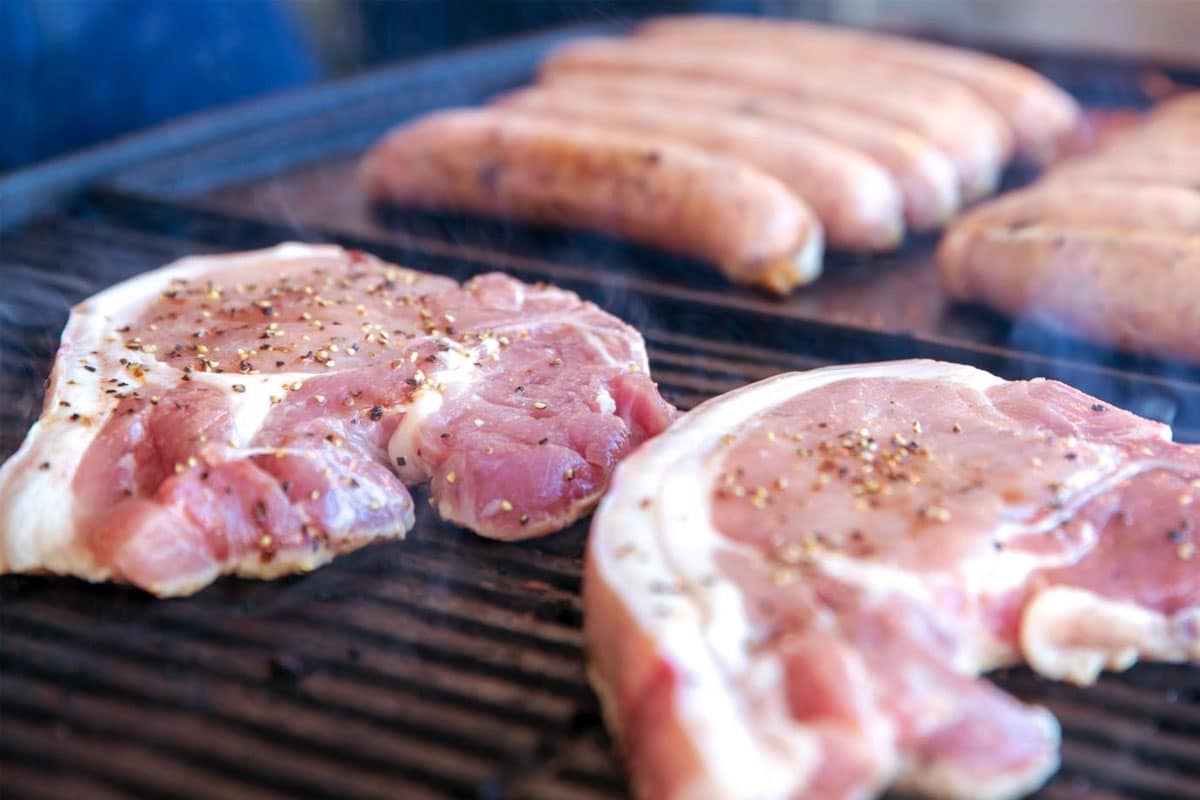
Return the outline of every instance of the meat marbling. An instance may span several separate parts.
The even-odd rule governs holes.
[[[72,311],[49,383],[43,412],[19,451],[0,470],[0,572],[47,572],[130,582],[158,595],[187,595],[227,572],[263,578],[317,567],[337,554],[379,539],[402,537],[415,519],[409,486],[431,480],[431,501],[443,517],[495,539],[520,539],[560,529],[589,511],[607,485],[615,462],[635,445],[665,428],[675,414],[649,379],[643,341],[635,330],[571,293],[490,273],[465,282],[414,271],[336,247],[289,244],[261,252],[188,258],[125,282],[84,301]]]
[[[1046,710],[1022,704],[977,675],[1021,661],[1049,677],[1087,685],[1103,668],[1125,669],[1137,658],[1200,662],[1200,447],[1172,443],[1169,430],[1054,381],[1007,382],[974,368],[926,360],[831,368],[775,377],[707,402],[621,464],[593,522],[585,575],[585,629],[592,677],[640,798],[857,798],[873,796],[894,783],[922,796],[977,799],[1017,797],[1039,786],[1058,766],[1058,725]]]

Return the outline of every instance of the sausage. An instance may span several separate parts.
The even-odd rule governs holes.
[[[962,216],[948,229],[939,246],[937,260],[942,281],[952,295],[961,299],[970,299],[971,274],[969,252],[977,239],[987,231],[1017,233],[1027,228],[1085,228],[1146,230],[1200,236],[1200,192],[1171,186],[1129,184],[1118,181],[1048,181],[1011,193],[975,207]],[[994,268],[1003,273],[1003,267],[997,264]]]
[[[1031,319],[1061,331],[1123,349],[1200,363],[1200,234],[1107,226],[1075,226],[1052,223],[1035,223],[1027,226],[1003,225],[956,226],[947,234],[937,252],[937,265],[943,283],[953,298],[981,303],[1009,316]]]
[[[674,42],[668,48],[651,39],[616,40],[583,39],[558,48],[542,63],[542,76],[568,72],[640,74],[667,73],[690,78],[702,78],[784,92],[800,99],[821,101],[892,121],[924,136],[950,157],[958,172],[963,197],[974,200],[993,191],[1011,151],[1011,134],[1003,120],[971,93],[954,83],[924,75],[897,82],[887,66],[795,64],[774,56],[731,52],[727,48]]]
[[[545,85],[611,103],[630,98],[651,99],[663,106],[735,114],[767,122],[785,131],[799,128],[840,142],[874,159],[890,173],[902,193],[906,226],[920,232],[942,227],[962,206],[953,163],[925,138],[904,127],[853,110],[824,103],[802,101],[782,93],[708,80],[684,80],[664,73],[630,77],[566,72],[549,78]]]
[[[509,109],[439,111],[393,131],[366,155],[361,166],[361,180],[370,198],[416,207],[503,216],[534,223],[558,224],[604,232],[713,263],[733,281],[783,293],[816,277],[820,268],[823,235],[810,209],[778,180],[746,164],[672,141],[535,117]]]
[[[899,190],[889,174],[873,160],[839,143],[804,130],[787,131],[752,119],[712,114],[684,106],[666,106],[656,100],[629,93],[599,98],[552,87],[528,89],[511,94],[498,101],[505,106],[536,114],[673,139],[749,163],[782,181],[811,206],[821,223],[830,247],[861,252],[877,252],[895,249],[904,238],[903,207]]]
[[[1096,152],[1064,162],[1033,186],[971,209],[947,230],[935,255],[940,279],[951,297],[978,302],[1010,315],[1031,317],[1058,329],[1121,348],[1200,362],[1200,187],[1200,153],[1190,132],[1188,108],[1181,103],[1155,111],[1150,123],[1120,137]]]
[[[934,74],[962,82],[995,109],[1011,126],[1020,155],[1042,165],[1050,162],[1081,120],[1081,109],[1072,97],[1043,76],[1026,67],[992,55],[941,44],[798,21],[763,20],[719,15],[682,17],[667,17],[650,21],[637,29],[640,36],[672,39],[679,41],[706,41],[732,47],[786,49],[787,57],[796,61],[825,61],[856,65],[868,61]]]
[[[1083,155],[1110,149],[1127,139],[1131,139],[1132,145],[1122,145],[1117,152],[1126,148],[1132,151],[1140,147],[1175,149],[1188,148],[1195,150],[1196,142],[1200,142],[1200,91],[1178,94],[1154,107],[1152,114],[1131,109],[1089,109],[1069,148],[1062,155],[1066,157]]]
[[[1200,110],[1200,102],[1188,100],[1172,101],[1153,113],[1144,125],[1129,133],[1119,136],[1096,151],[1063,162],[1054,168],[1050,177],[1055,180],[1103,179],[1162,184],[1200,189]]]
[[[1154,152],[1139,145],[1131,147],[1104,151],[1096,154],[1073,159],[1056,167],[1051,176],[1052,180],[1106,180],[1188,187],[1200,187],[1200,153],[1192,148],[1161,148]]]
[[[1119,181],[1050,179],[976,206],[956,221],[946,235],[942,250],[951,263],[961,261],[960,257],[951,253],[983,228],[1006,228],[1012,232],[1035,225],[1129,228],[1200,235],[1200,191],[1171,186],[1150,184],[1131,184]]]
[[[1193,129],[1200,124],[1200,91],[1187,91],[1172,96],[1155,106],[1149,123],[1175,124],[1177,123]]]

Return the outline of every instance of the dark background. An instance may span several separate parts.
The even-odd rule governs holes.
[[[0,171],[12,170],[189,112],[238,101],[266,93],[350,74],[380,64],[476,40],[570,22],[645,15],[665,11],[761,11],[768,3],[758,0],[361,0],[0,0],[0,94],[4,119],[0,129]]]

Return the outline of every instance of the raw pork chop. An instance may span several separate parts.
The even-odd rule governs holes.
[[[190,594],[225,572],[264,578],[313,567],[374,540],[403,536],[414,520],[409,486],[431,480],[431,501],[443,517],[490,537],[511,540],[557,531],[589,511],[606,487],[615,463],[636,444],[662,430],[674,415],[648,378],[645,348],[638,332],[571,293],[488,273],[461,285],[451,279],[400,268],[356,251],[290,244],[267,251],[187,259],[113,287],[75,307],[62,339],[42,414],[17,454],[0,471],[0,572],[42,571],[130,582],[158,595]]]
[[[1024,705],[976,675],[1022,661],[1045,676],[1087,684],[1104,668],[1124,669],[1138,658],[1200,662],[1200,448],[1171,443],[1169,430],[1052,381],[1007,382],[970,367],[923,360],[835,368],[778,376],[707,402],[622,464],[593,522],[585,580],[585,625],[594,682],[624,750],[636,791],[644,798],[859,798],[873,796],[894,782],[919,795],[977,800],[1020,796],[1038,786],[1057,766],[1058,726],[1047,710]]]

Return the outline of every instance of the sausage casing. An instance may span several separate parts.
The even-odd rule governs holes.
[[[573,90],[549,87],[522,90],[500,99],[501,105],[527,112],[678,140],[752,164],[782,181],[809,204],[822,224],[829,246],[839,249],[863,252],[887,251],[898,246],[904,236],[903,209],[899,188],[880,164],[838,142],[804,130],[787,131],[753,119],[716,115],[684,106],[665,107],[658,101],[629,92],[601,97],[586,95]]]
[[[1200,234],[1111,226],[1070,226],[1052,223],[1035,223],[1027,225],[983,225],[950,231],[939,248],[936,262],[944,284],[954,298],[978,302],[1013,317],[1032,319],[1057,330],[1127,350],[1200,362]]]
[[[666,73],[689,78],[703,78],[783,92],[803,100],[816,100],[886,119],[917,132],[939,147],[955,164],[964,198],[975,199],[993,191],[1011,151],[1011,132],[1002,119],[971,92],[952,82],[925,75],[897,82],[886,65],[857,65],[852,69],[837,65],[797,65],[770,54],[747,54],[704,44],[671,42],[670,47],[652,39],[638,40],[584,39],[560,47],[543,62],[541,74],[547,76],[566,72],[643,74]]]
[[[439,111],[393,131],[364,157],[360,178],[372,199],[434,210],[453,210],[599,231],[714,263],[732,280],[781,293],[813,279],[819,273],[822,249],[821,230],[808,206],[778,180],[748,165],[676,142],[532,116],[507,109]]]
[[[1013,130],[1019,153],[1042,165],[1050,161],[1081,120],[1081,109],[1071,96],[1032,69],[994,55],[936,43],[794,20],[756,20],[752,18],[712,15],[661,18],[648,22],[637,30],[641,36],[682,40],[703,40],[729,47],[769,47],[775,52],[783,51],[796,60],[821,60],[856,65],[866,61],[893,65],[898,69],[915,70],[954,79],[969,87],[1004,117]]]
[[[1200,189],[1200,92],[1190,92],[1167,101],[1156,108],[1145,123],[1129,132],[1118,135],[1098,150],[1063,162],[1056,166],[1050,175],[1050,179],[1103,179],[1139,183],[1161,184]]]
[[[954,164],[939,149],[919,134],[889,121],[843,107],[820,102],[799,100],[783,93],[701,79],[683,79],[667,74],[628,76],[565,72],[549,78],[544,85],[607,103],[621,102],[631,97],[658,102],[661,107],[702,111],[710,114],[725,113],[756,119],[784,130],[804,130],[841,143],[872,158],[889,172],[901,191],[906,225],[920,232],[942,227],[962,206]]]

